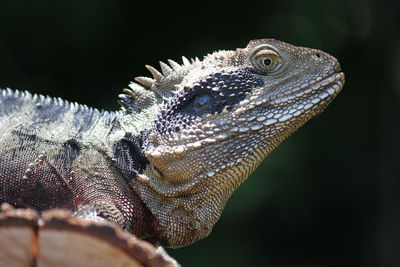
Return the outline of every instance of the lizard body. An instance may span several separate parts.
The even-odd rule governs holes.
[[[164,246],[179,247],[189,245],[207,236],[218,219],[229,197],[275,147],[308,120],[321,112],[340,91],[344,83],[344,76],[336,59],[319,50],[297,47],[270,38],[250,42],[246,48],[233,51],[221,51],[208,55],[201,61],[197,58],[191,62],[185,58],[182,65],[169,59],[169,65],[160,62],[162,73],[147,65],[154,78],[139,77],[120,96],[121,110],[114,112],[100,111],[56,98],[45,97],[8,89],[0,91],[0,202],[8,202],[16,207],[31,208],[42,211],[52,208],[63,208],[73,211],[75,216],[95,220],[112,221],[139,237]]]

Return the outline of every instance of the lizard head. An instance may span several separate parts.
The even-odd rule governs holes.
[[[182,66],[172,63],[170,67],[163,63],[161,65],[164,75],[148,66],[155,79],[150,80],[140,77],[138,81],[152,90],[159,98],[157,111],[144,143],[145,154],[150,163],[149,167],[146,171],[145,188],[142,193],[142,197],[157,206],[155,198],[163,199],[160,203],[171,202],[171,210],[178,210],[186,218],[190,212],[198,220],[191,222],[199,229],[195,239],[204,238],[210,231],[212,226],[219,217],[226,202],[233,192],[254,170],[270,151],[308,120],[322,111],[340,91],[344,83],[344,76],[336,59],[321,51],[307,48],[297,47],[273,39],[263,39],[250,42],[246,48],[229,51],[221,51],[208,55],[202,60],[185,61]],[[192,242],[194,240],[176,241],[177,246]]]

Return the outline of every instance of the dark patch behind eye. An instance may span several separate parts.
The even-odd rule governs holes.
[[[166,103],[162,107],[155,122],[155,130],[160,133],[171,132],[176,132],[176,129],[186,128],[196,118],[209,114],[220,113],[226,107],[231,108],[245,98],[246,94],[250,92],[252,88],[262,86],[264,82],[253,74],[246,70],[237,70],[239,71],[221,72],[216,72],[204,78],[190,87],[186,87]]]
[[[211,101],[211,96],[207,94],[203,95],[201,95],[194,98],[193,103],[193,109],[195,113],[199,114],[203,112],[206,112],[212,108]]]

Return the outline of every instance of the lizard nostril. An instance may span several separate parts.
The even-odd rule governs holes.
[[[321,58],[321,54],[320,53],[316,53],[315,55],[317,58]]]

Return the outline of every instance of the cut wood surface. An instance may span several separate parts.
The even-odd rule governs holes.
[[[1,207],[0,220],[0,266],[109,266],[175,266],[176,262],[162,251],[146,241],[140,240],[115,225],[108,223],[94,222],[73,217],[68,211],[55,209],[45,212],[41,215],[30,209],[15,209],[4,203]]]

